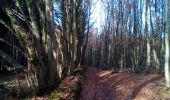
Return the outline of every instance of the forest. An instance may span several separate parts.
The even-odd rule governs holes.
[[[170,15],[170,0],[1,0],[0,3],[0,100],[18,100],[22,99],[35,100],[170,100]],[[96,8],[100,14],[96,15]],[[96,18],[100,18],[100,22],[97,22]],[[99,4],[100,8],[95,5]]]

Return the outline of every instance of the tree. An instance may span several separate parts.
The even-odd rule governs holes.
[[[165,63],[164,67],[165,73],[166,85],[169,89],[170,87],[170,74],[169,59],[169,55],[170,57],[169,51],[170,53],[169,48],[169,36],[170,24],[169,19],[170,17],[169,14],[170,9],[169,5],[170,7],[169,3],[170,4],[169,0],[165,0]]]
[[[62,49],[65,51],[64,53],[64,57],[68,63],[64,65],[67,66],[68,70],[66,73],[68,74],[78,67],[80,67],[84,59],[83,56],[87,46],[90,23],[91,7],[92,0],[69,0],[67,1],[61,1],[61,9],[62,17],[63,37],[62,39],[64,48]]]
[[[0,19],[0,22],[5,26],[11,31],[11,34],[14,34],[19,41],[19,42],[23,47],[25,50],[25,54],[27,58],[28,66],[28,70],[33,71],[34,74],[35,72],[35,80],[32,80],[32,78],[30,78],[35,87],[35,88],[37,92],[41,92],[45,91],[48,87],[54,87],[55,84],[56,86],[57,78],[56,73],[57,63],[56,58],[54,54],[56,53],[57,55],[56,47],[57,49],[57,44],[55,36],[54,27],[54,23],[52,10],[53,6],[53,1],[51,0],[29,0],[25,1],[21,0],[16,0],[12,1],[8,0],[2,0],[0,4],[7,17],[9,18],[9,21],[3,20],[5,19]],[[0,55],[3,57],[4,53],[2,51]]]

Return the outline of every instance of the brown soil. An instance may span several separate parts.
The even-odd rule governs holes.
[[[170,93],[167,93],[163,90],[165,90],[164,86],[165,87],[164,83],[165,83],[163,75],[153,74],[142,74],[130,73],[125,71],[118,73],[114,73],[113,75],[111,71],[102,71],[98,70],[95,68],[89,68],[86,73],[86,78],[84,82],[80,100],[170,100]]]

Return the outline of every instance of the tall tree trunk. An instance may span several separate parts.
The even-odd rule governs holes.
[[[169,48],[170,50],[169,43],[169,34],[170,30],[169,32],[170,28],[169,16],[170,18],[169,13],[170,15],[169,10],[170,10],[169,7],[170,7],[169,2],[170,4],[169,0],[165,0],[165,63],[164,68],[165,72],[166,86],[170,88],[170,66],[169,65],[170,55],[169,51],[170,53]]]
[[[149,15],[149,10],[150,0],[146,0],[145,3],[146,3],[145,6],[146,6],[145,13],[145,26],[146,40],[146,45],[147,49],[146,54],[146,68],[147,70],[150,66],[151,60],[151,52],[150,39],[150,33],[148,29],[149,29],[149,21],[148,23],[149,19],[148,21]]]

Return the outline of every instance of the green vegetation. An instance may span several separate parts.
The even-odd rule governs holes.
[[[66,99],[73,100],[78,100],[78,98],[79,98],[82,87],[82,83],[84,78],[84,73],[77,73],[77,75],[75,76],[70,76],[65,78],[61,83],[58,88],[51,93],[49,97],[50,99],[51,100],[55,99],[60,100]]]

